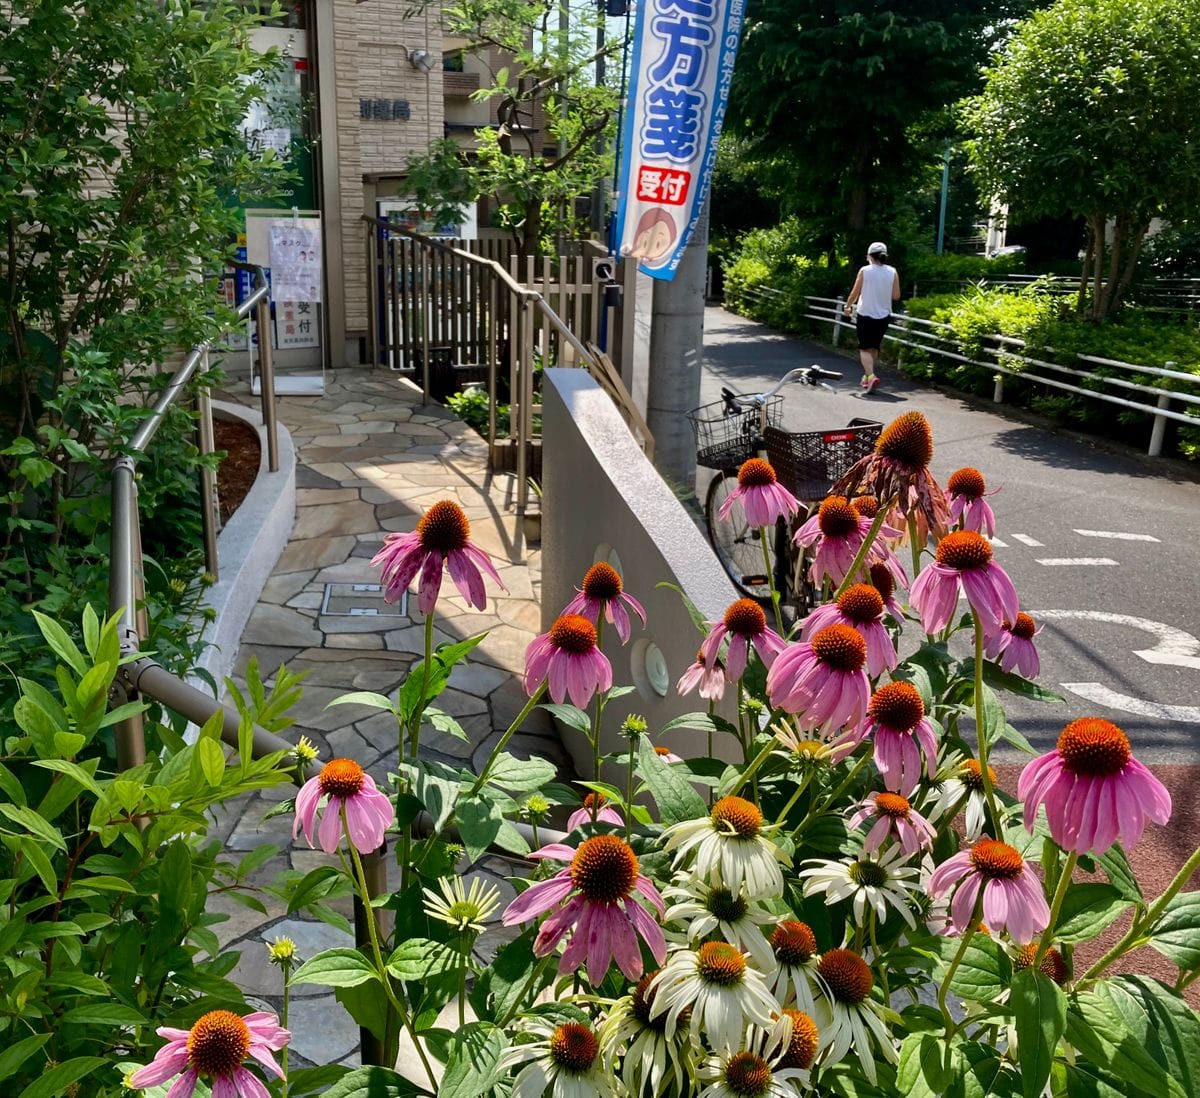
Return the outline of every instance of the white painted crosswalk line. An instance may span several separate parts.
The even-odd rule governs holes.
[[[1105,531],[1077,529],[1074,532],[1082,536],[1088,537],[1132,541],[1143,541],[1157,543],[1161,540],[1151,535],[1138,533]]]
[[[988,539],[990,544],[994,548],[1006,548],[1009,546],[1001,538],[992,537]]]
[[[1043,543],[1027,535],[1019,533],[1015,533],[1011,535],[1013,539],[1029,547],[1043,547]]]
[[[1116,566],[1118,562],[1110,558],[1102,557],[1096,558],[1081,557],[1077,558],[1045,558],[1037,559],[1037,563],[1048,566]]]

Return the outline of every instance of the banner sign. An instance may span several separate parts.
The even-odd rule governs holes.
[[[322,298],[322,253],[321,232],[319,227],[309,227],[288,221],[276,221],[269,226],[269,250],[271,277],[271,300],[275,302],[320,302]]]
[[[616,239],[619,255],[638,258],[640,270],[658,279],[672,280],[707,197],[729,95],[746,0],[641,0],[634,40],[631,81],[622,142]]]

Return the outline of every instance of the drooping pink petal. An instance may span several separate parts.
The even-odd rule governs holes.
[[[549,880],[536,883],[522,893],[508,905],[502,917],[503,926],[512,926],[529,920],[551,909],[567,897],[575,887],[567,869]]]
[[[605,973],[611,960],[615,959],[618,966],[627,979],[638,980],[642,974],[643,968],[640,949],[635,931],[630,919],[617,905],[607,905],[603,917],[608,933],[609,956],[603,958]],[[629,907],[637,906],[630,901]],[[592,974],[589,968],[589,979]]]
[[[666,958],[667,948],[665,937],[661,927],[648,912],[631,899],[625,901],[629,919],[635,929],[647,945],[658,964],[663,964]]]
[[[318,843],[327,854],[333,854],[338,848],[342,833],[340,811],[343,799],[339,797],[331,796],[323,811],[318,833]]]
[[[446,566],[451,578],[460,594],[469,605],[481,610],[486,609],[486,593],[481,573],[463,550],[452,550],[446,556]]]
[[[952,898],[951,905],[951,914],[957,930],[964,933],[970,925],[974,911],[982,881],[980,875],[976,872],[972,872],[965,877]]]
[[[418,608],[422,613],[427,615],[433,612],[440,592],[444,560],[441,554],[436,552],[430,552],[426,557],[421,571],[418,589]]]
[[[181,1046],[173,1042],[172,1044],[160,1049],[151,1063],[135,1071],[129,1078],[129,1086],[136,1088],[148,1088],[160,1084],[177,1075],[185,1069],[188,1061],[186,1042]]]
[[[244,1067],[240,1066],[234,1069],[231,1085],[234,1089],[229,1098],[271,1098],[270,1093],[262,1082]],[[213,1093],[213,1098],[220,1098],[214,1084]]]
[[[661,917],[665,916],[666,909],[663,899],[654,884],[646,876],[640,875],[635,880],[634,890],[641,894],[654,905]]]
[[[745,670],[748,658],[749,644],[745,635],[735,633],[731,633],[727,655],[726,668],[726,676],[729,682],[734,683],[740,680]]]
[[[322,796],[322,791],[318,775],[307,780],[297,795],[295,805],[295,817],[292,835],[294,840],[298,831],[302,826],[307,843],[312,847],[314,822],[318,804]]]
[[[193,1095],[198,1076],[196,1071],[189,1067],[176,1081],[167,1092],[166,1098],[189,1098]]]

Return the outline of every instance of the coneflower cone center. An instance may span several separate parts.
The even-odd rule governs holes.
[[[986,491],[985,477],[974,467],[964,467],[951,474],[947,483],[948,491],[953,495],[959,495],[971,499],[976,499],[982,497]]]
[[[595,792],[590,792],[583,798],[583,807],[589,810],[599,807],[604,804],[607,799],[603,793]]]
[[[739,599],[728,607],[723,618],[727,630],[731,633],[745,637],[753,637],[762,633],[766,627],[766,617],[761,605],[750,599]]]
[[[616,569],[606,562],[598,562],[589,569],[583,578],[582,591],[586,597],[607,602],[616,598],[622,593],[622,580]]]
[[[874,519],[878,511],[879,502],[877,498],[871,495],[855,496],[850,502],[854,510],[862,517]]]
[[[1012,634],[1025,640],[1032,640],[1036,632],[1036,624],[1033,618],[1028,614],[1024,612],[1018,612],[1016,623],[1010,624],[1009,629]]]
[[[740,896],[735,896],[730,890],[723,888],[714,888],[709,892],[706,902],[707,910],[719,920],[730,922],[736,922],[746,915],[748,908],[746,900]]]
[[[982,775],[982,768],[978,760],[969,759],[964,762],[964,771],[962,777],[964,783],[971,791],[982,791],[985,787]],[[993,787],[997,779],[996,771],[989,764],[988,769],[988,776]]]
[[[1106,777],[1123,771],[1131,756],[1129,740],[1122,730],[1111,722],[1098,718],[1081,718],[1068,724],[1059,736],[1057,747],[1064,766],[1078,775],[1089,777]]]
[[[882,614],[884,607],[883,597],[874,586],[866,584],[855,584],[848,588],[837,601],[838,609],[855,623],[864,624],[876,621]]]
[[[360,792],[364,784],[364,771],[358,763],[348,758],[331,759],[321,770],[318,779],[322,792],[332,797],[348,798]]]
[[[219,1010],[206,1013],[192,1027],[187,1041],[188,1065],[202,1076],[210,1078],[229,1077],[248,1055],[251,1043],[251,1034],[244,1020],[232,1011]]]
[[[1065,983],[1068,975],[1066,964],[1062,956],[1056,949],[1049,948],[1043,956],[1038,970],[1044,975],[1060,986]],[[1023,971],[1031,967],[1038,949],[1038,943],[1034,942],[1021,948],[1013,963],[1014,971]]]
[[[655,753],[660,756],[664,757],[673,754],[669,747],[657,745],[654,748]]]
[[[894,819],[906,818],[910,814],[911,806],[909,800],[902,795],[888,792],[883,792],[876,795],[875,806],[878,814]]]
[[[933,455],[933,441],[930,426],[923,414],[914,411],[902,414],[884,429],[875,445],[877,454],[915,469],[927,466]]]
[[[576,655],[587,654],[595,648],[597,637],[595,626],[585,616],[574,614],[565,614],[556,619],[549,633],[551,642],[559,649]]]
[[[555,1064],[568,1071],[577,1074],[585,1073],[595,1061],[599,1050],[598,1040],[592,1030],[587,1026],[580,1023],[567,1023],[557,1027],[550,1038],[549,1045],[550,1055]]]
[[[462,509],[456,502],[443,500],[432,505],[417,523],[417,531],[421,547],[444,554],[465,548],[468,543],[470,534],[470,523]]]
[[[756,487],[765,487],[775,484],[777,480],[776,474],[770,463],[760,458],[751,458],[741,465],[737,477],[739,486],[743,488]]]
[[[860,515],[846,498],[841,496],[829,496],[821,503],[818,513],[818,526],[823,536],[833,538],[845,538],[858,529]]]
[[[908,731],[915,727],[924,717],[924,705],[918,690],[911,684],[900,680],[886,684],[875,691],[869,703],[868,712],[875,722],[893,730]]]
[[[888,878],[886,872],[879,864],[869,860],[859,860],[851,863],[847,868],[848,877],[855,883],[865,887],[880,887],[886,883]]]
[[[638,859],[629,846],[619,836],[605,834],[585,839],[575,853],[570,870],[571,880],[589,902],[611,904],[627,897],[635,885],[639,870]]]
[[[811,644],[814,652],[823,663],[837,671],[854,672],[861,670],[866,660],[866,642],[858,631],[849,625],[835,624],[821,629],[812,637]]]
[[[818,972],[837,1001],[852,1005],[864,1002],[869,996],[873,986],[873,976],[869,967],[860,955],[849,949],[834,949],[823,954],[818,963]]]
[[[731,832],[737,837],[743,839],[752,839],[758,836],[764,823],[761,811],[753,803],[738,796],[726,796],[717,800],[710,810],[710,816],[720,831],[727,834]]]
[[[745,960],[742,954],[733,946],[723,942],[706,942],[700,946],[697,956],[697,971],[702,980],[708,983],[723,986],[730,986],[741,982],[745,971]]]
[[[997,840],[981,839],[972,849],[970,855],[971,862],[986,879],[993,880],[1010,880],[1021,876],[1023,861],[1019,852],[1011,846]]]
[[[805,923],[795,920],[785,920],[772,932],[770,943],[780,964],[796,965],[803,964],[812,958],[817,953],[817,944],[811,928]]]
[[[819,1031],[813,1019],[807,1014],[799,1010],[785,1009],[782,1013],[792,1020],[792,1034],[786,1051],[778,1064],[780,1069],[798,1068],[806,1070],[811,1067],[819,1047]]]
[[[741,1051],[736,1053],[726,1061],[724,1069],[724,1080],[727,1089],[740,1098],[761,1098],[768,1093],[772,1075],[769,1065],[761,1056],[749,1051]]]
[[[871,565],[870,570],[871,583],[880,594],[885,603],[893,594],[895,590],[895,579],[887,565],[883,563],[876,563]]]
[[[950,533],[939,542],[936,553],[936,559],[939,564],[960,571],[974,570],[984,568],[991,562],[992,550],[987,540],[977,532],[964,530]]]

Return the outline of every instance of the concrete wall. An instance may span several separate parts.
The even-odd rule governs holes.
[[[542,628],[547,630],[594,562],[607,559],[621,573],[625,588],[646,607],[648,624],[644,630],[636,620],[630,643],[622,647],[612,627],[605,628],[603,649],[613,664],[615,685],[635,685],[635,692],[613,701],[605,710],[604,753],[624,747],[617,731],[625,714],[638,713],[646,716],[652,733],[674,716],[708,708],[696,694],[681,698],[674,689],[678,678],[695,657],[701,638],[677,592],[656,586],[663,581],[678,584],[708,620],[717,620],[737,595],[701,531],[639,449],[612,402],[583,369],[547,369],[543,381],[544,472],[542,510]],[[661,742],[685,757],[706,753],[700,733],[684,730],[669,734]],[[590,751],[580,734],[564,728],[563,739],[581,776],[591,773]],[[662,656],[658,681],[666,686],[665,697],[654,688],[646,664],[653,664],[652,645]],[[733,691],[728,691],[719,712],[733,719]]]

